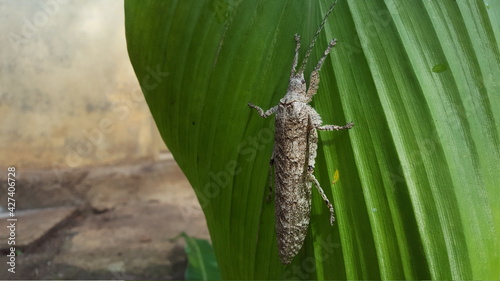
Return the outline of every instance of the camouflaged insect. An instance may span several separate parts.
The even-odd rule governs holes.
[[[331,212],[330,224],[335,220],[333,207],[313,174],[318,140],[317,130],[340,130],[353,128],[354,123],[349,123],[343,126],[331,125],[323,125],[319,114],[308,104],[317,91],[319,83],[319,72],[327,55],[337,42],[334,38],[330,43],[311,74],[308,89],[304,77],[304,69],[315,42],[328,16],[332,11],[336,3],[336,0],[328,11],[319,27],[298,71],[296,71],[300,46],[300,36],[295,34],[296,48],[287,92],[277,105],[266,111],[251,103],[247,104],[252,108],[256,109],[261,117],[266,118],[275,112],[275,141],[270,166],[275,166],[275,185],[276,191],[275,195],[276,229],[280,259],[283,264],[289,264],[302,247],[307,231],[310,219],[311,203],[311,185],[314,183]]]

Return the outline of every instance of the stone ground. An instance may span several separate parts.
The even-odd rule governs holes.
[[[4,225],[0,230],[0,246],[2,253],[0,260],[0,279],[183,279],[187,262],[182,238],[175,239],[182,231],[194,237],[210,239],[203,214],[191,187],[172,157],[168,153],[163,159],[155,162],[148,161],[126,165],[117,165],[67,171],[58,179],[53,170],[41,171],[18,171],[16,198],[16,243],[17,249],[16,274],[7,271],[7,241],[8,233]],[[0,202],[6,202],[6,180],[2,179]],[[0,216],[0,223],[7,225],[6,217]]]

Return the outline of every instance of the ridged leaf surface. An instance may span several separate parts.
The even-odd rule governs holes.
[[[295,43],[292,36],[298,32],[302,38],[302,56],[332,1],[207,0],[185,0],[151,1],[125,0],[127,42],[131,61],[161,135],[193,187],[205,214],[223,279],[238,279],[496,279],[500,277],[500,60],[500,1],[396,1],[388,0],[352,1],[340,0],[321,33],[306,69],[306,77],[332,38],[339,40],[322,68],[320,87],[311,104],[321,115],[325,124],[342,125],[352,120],[356,125],[349,131],[321,132],[315,174],[335,208],[337,221],[329,226],[329,211],[314,189],[310,229],[302,250],[289,267],[281,265],[278,258],[274,222],[274,204],[264,202],[268,189],[269,161],[273,146],[274,118],[262,119],[246,105],[250,101],[266,109],[275,105],[286,92]]]

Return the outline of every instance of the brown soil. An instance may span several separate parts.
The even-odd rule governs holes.
[[[205,219],[191,187],[173,159],[169,158],[155,163],[150,161],[128,165],[112,166],[74,170],[64,173],[64,179],[57,178],[52,170],[42,171],[20,171],[16,194],[18,225],[16,233],[17,257],[15,274],[8,272],[6,263],[8,251],[5,244],[6,232],[0,232],[0,241],[3,251],[0,261],[0,279],[163,279],[183,279],[187,262],[182,238],[175,239],[180,233],[185,232],[192,236],[209,239]],[[1,186],[2,192],[0,202],[7,202],[5,196],[6,186]],[[32,210],[23,214],[22,210]]]

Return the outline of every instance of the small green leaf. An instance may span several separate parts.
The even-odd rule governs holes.
[[[186,253],[188,257],[188,264],[185,275],[185,280],[221,280],[219,269],[215,257],[212,246],[210,244],[207,240],[203,239],[194,238],[182,232],[181,236],[185,238],[186,244]]]

